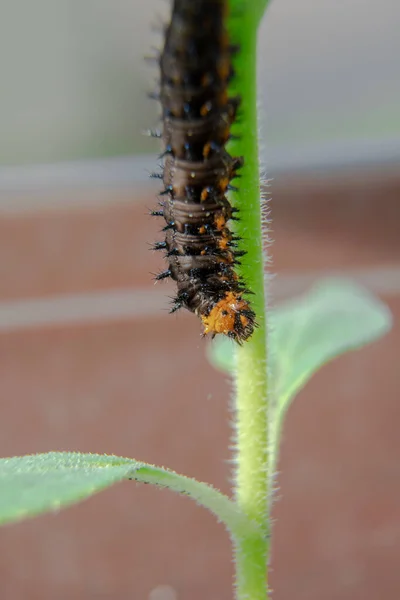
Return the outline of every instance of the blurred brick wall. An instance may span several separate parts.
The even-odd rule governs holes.
[[[190,315],[167,316],[166,310],[171,286],[153,286],[149,273],[161,269],[162,259],[147,250],[161,224],[146,215],[146,208],[155,204],[151,192],[147,190],[98,192],[103,202],[91,202],[97,191],[74,190],[74,203],[68,208],[71,192],[44,209],[0,212],[0,456],[55,450],[73,450],[114,453],[161,464],[210,482],[229,494],[229,382],[207,364],[197,321]],[[312,380],[288,413],[279,467],[279,490],[274,508],[274,530],[271,581],[275,600],[397,600],[400,595],[400,438],[398,434],[400,376],[398,368],[400,289],[400,180],[393,176],[350,173],[340,182],[319,178],[294,178],[273,184],[274,271],[283,276],[277,283],[278,296],[302,286],[303,278],[335,269],[363,275],[381,292],[395,314],[395,328],[384,340],[329,364]],[[0,587],[2,600],[88,600],[93,599],[230,600],[232,573],[229,542],[222,527],[188,499],[128,481],[66,511],[0,529]]]

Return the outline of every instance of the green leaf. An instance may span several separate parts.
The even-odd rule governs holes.
[[[327,279],[316,284],[310,291],[299,298],[285,303],[275,312],[273,320],[272,347],[275,354],[274,367],[275,384],[274,388],[280,411],[284,410],[292,399],[319,368],[330,360],[348,351],[359,348],[379,338],[389,330],[392,322],[391,313],[385,305],[366,290],[349,281],[338,279]]]
[[[349,281],[340,279],[327,279],[319,282],[307,293],[270,310],[271,333],[272,367],[275,382],[274,389],[280,403],[286,403],[310,378],[318,368],[333,358],[347,351],[356,349],[378,339],[390,330],[392,322],[391,313],[385,304],[361,287]],[[234,368],[235,346],[232,341],[221,336],[207,346],[207,353],[209,360],[214,367],[226,373],[231,373]]]
[[[391,313],[386,306],[369,292],[352,282],[340,279],[327,279],[321,281],[303,296],[291,300],[271,311],[270,358],[273,386],[274,413],[272,425],[271,460],[275,462],[281,426],[285,414],[292,400],[319,368],[332,359],[348,351],[359,348],[381,337],[390,329],[392,321]],[[226,372],[233,371],[234,355],[232,345],[229,340],[216,340],[208,349],[210,361],[218,368]]]
[[[234,342],[227,337],[220,336],[207,344],[206,349],[206,354],[209,361],[215,369],[219,370],[225,373],[232,374],[235,368],[236,347]]]
[[[384,335],[391,328],[392,318],[389,309],[379,300],[366,290],[349,281],[333,279],[320,281],[308,293],[296,300],[285,303],[276,313],[273,322],[274,332],[272,336],[273,350],[276,354],[273,362],[274,376],[274,397],[276,401],[274,419],[271,425],[271,446],[270,459],[271,469],[274,469],[278,455],[283,419],[293,399],[309,380],[324,364],[348,351],[360,348]]]
[[[52,453],[0,459],[0,525],[62,508],[89,497],[101,490],[119,481],[126,479],[133,479],[140,482],[151,483],[187,495],[211,511],[225,524],[229,531],[237,535],[243,530],[258,532],[256,526],[244,515],[230,499],[211,486],[168,470],[130,459],[104,455],[52,452]]]
[[[109,456],[85,455],[74,453],[50,453],[0,459],[0,523],[10,522],[49,511],[58,509],[88,497],[101,490],[126,477],[140,467],[141,463]]]

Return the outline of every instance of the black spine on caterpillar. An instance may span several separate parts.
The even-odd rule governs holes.
[[[224,333],[240,344],[252,335],[255,325],[255,315],[243,295],[247,290],[235,271],[238,257],[244,254],[235,250],[235,239],[227,224],[235,212],[225,195],[243,162],[242,157],[232,157],[225,149],[239,104],[239,98],[228,98],[228,82],[233,73],[231,57],[232,53],[225,26],[227,0],[174,0],[171,20],[166,30],[164,46],[160,56],[160,97],[162,108],[164,155],[163,180],[164,185],[162,211],[165,222],[165,245],[168,269],[157,278],[172,277],[177,283],[178,292],[172,311],[184,307],[198,315],[204,324],[204,334]]]

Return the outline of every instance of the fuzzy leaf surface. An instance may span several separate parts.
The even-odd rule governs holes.
[[[274,402],[274,420],[278,428],[291,402],[316,371],[329,361],[349,351],[360,348],[380,338],[390,329],[392,322],[391,313],[383,303],[363,288],[349,281],[340,279],[327,279],[319,282],[306,293],[283,304],[270,312],[271,331],[270,336],[270,354]],[[219,339],[209,346],[209,358],[215,367],[225,372],[231,372],[234,367],[234,347],[229,339]]]
[[[12,522],[48,512],[55,511],[87,498],[104,489],[124,479],[131,479],[141,482],[150,483],[188,496],[215,514],[231,533],[238,535],[243,531],[253,531],[257,537],[258,529],[237,507],[233,501],[210,485],[179,474],[167,469],[126,458],[104,455],[58,452],[0,459],[0,524]]]

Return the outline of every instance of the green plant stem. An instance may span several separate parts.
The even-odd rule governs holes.
[[[130,478],[140,482],[150,483],[190,497],[214,514],[226,527],[233,539],[240,538],[245,535],[249,534],[255,539],[259,539],[263,537],[257,524],[250,519],[241,511],[236,503],[216,489],[210,485],[171,471],[150,465],[141,465],[130,474]]]
[[[256,80],[256,38],[258,23],[258,15],[248,6],[239,19],[233,14],[229,27],[231,41],[241,47],[234,63],[235,73],[233,92],[240,92],[241,97],[239,134],[240,139],[231,144],[229,149],[232,154],[245,156],[245,164],[241,171],[240,192],[233,198],[240,211],[240,219],[235,230],[242,239],[247,252],[241,268],[241,273],[247,285],[255,294],[250,299],[257,318],[258,327],[251,339],[236,351],[236,397],[235,401],[236,455],[235,493],[237,504],[246,515],[258,524],[263,534],[261,539],[250,534],[236,540],[236,576],[237,596],[238,600],[265,600],[267,596],[268,529],[269,519],[268,499],[269,495],[268,458],[268,398],[267,345],[264,282],[264,262],[262,238],[262,225],[258,143]]]

